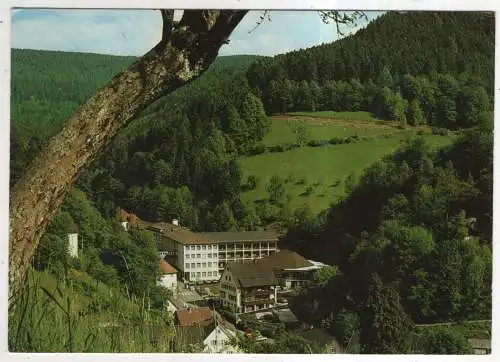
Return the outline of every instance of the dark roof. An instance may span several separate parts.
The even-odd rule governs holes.
[[[160,267],[164,274],[172,274],[177,273],[177,270],[173,267],[167,262],[165,260],[161,259],[160,262]]]
[[[242,287],[274,286],[279,284],[275,276],[273,270],[269,266],[265,264],[249,263],[232,263],[227,266],[233,277],[237,279],[239,283]]]
[[[164,232],[165,235],[169,238],[183,244],[212,244],[213,242],[209,239],[200,234],[192,232],[191,230],[185,229],[176,230]]]
[[[276,310],[275,313],[280,321],[281,322],[286,324],[287,323],[295,323],[299,322],[299,321],[293,312],[289,309],[283,309],[279,310]]]
[[[175,336],[176,352],[183,352],[185,347],[189,345],[198,345],[202,347],[204,341],[213,330],[215,326],[213,322],[205,326],[175,326]]]
[[[291,269],[309,267],[314,265],[298,253],[285,249],[256,261],[260,264],[267,264],[275,269]]]
[[[265,231],[253,231],[231,232],[207,232],[200,234],[216,242],[222,243],[223,242],[237,242],[260,241],[277,241],[278,237],[276,232],[272,230],[267,230]]]
[[[207,325],[213,322],[213,317],[212,310],[207,307],[201,307],[197,308],[191,308],[180,310],[176,312],[177,319],[180,326],[195,326],[200,325],[202,326]]]

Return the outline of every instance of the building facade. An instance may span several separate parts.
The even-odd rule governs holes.
[[[157,285],[158,285],[171,290],[174,292],[178,291],[177,290],[177,270],[173,267],[167,262],[161,258],[160,263],[160,267],[162,271],[162,274],[159,280],[158,279]]]
[[[218,268],[220,272],[224,271],[225,267],[228,263],[241,262],[249,262],[266,257],[275,253],[278,251],[278,237],[275,231],[267,231],[228,232],[207,232],[201,234],[215,243],[218,247]]]
[[[280,289],[282,291],[297,289],[301,288],[309,284],[315,271],[326,266],[326,265],[320,262],[309,260],[297,253],[289,250],[282,250],[261,260],[257,263],[264,263],[271,267],[279,283]]]
[[[263,265],[258,266],[253,263],[232,263],[227,265],[221,277],[220,284],[220,299],[223,307],[236,316],[240,314],[254,312],[275,307],[277,299],[277,290],[278,282],[271,269]]]
[[[78,256],[78,233],[69,233],[68,236],[68,254],[72,257],[77,258]]]
[[[142,223],[145,228],[153,232],[160,257],[164,258],[168,262],[177,268],[179,275],[184,281],[194,283],[214,282],[219,279],[218,262],[218,246],[214,242],[198,233],[195,233],[188,229],[172,223]]]

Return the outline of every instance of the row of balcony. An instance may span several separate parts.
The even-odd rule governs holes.
[[[229,246],[219,246],[219,251],[237,251],[250,250],[271,249],[276,249],[278,245],[274,244],[262,244],[264,245],[235,246],[237,247]]]

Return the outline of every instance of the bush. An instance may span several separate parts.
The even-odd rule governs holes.
[[[459,332],[450,328],[442,327],[432,329],[425,334],[423,340],[423,352],[430,354],[468,354],[472,353],[472,349],[465,336]]]
[[[332,138],[328,141],[329,144],[334,145],[342,144],[345,141],[341,138],[334,137]]]
[[[312,140],[307,143],[307,145],[310,147],[319,147],[327,145],[329,143],[328,140]]]
[[[282,144],[278,145],[271,146],[268,148],[269,152],[274,153],[284,152],[286,147],[285,145],[280,145]]]
[[[249,175],[247,179],[246,186],[247,189],[250,190],[254,190],[257,186],[259,180],[257,176],[253,175]]]
[[[449,131],[445,128],[436,127],[432,127],[432,134],[434,135],[438,135],[447,136],[449,133]]]
[[[256,145],[248,152],[252,155],[258,155],[266,152],[267,150],[266,146],[262,144],[258,144]]]

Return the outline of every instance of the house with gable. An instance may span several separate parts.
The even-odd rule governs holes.
[[[231,263],[227,265],[221,277],[220,284],[220,299],[223,307],[227,308],[235,317],[239,314],[253,312],[274,307],[277,300],[277,288],[279,283],[275,276],[271,267],[264,263],[252,262],[254,263]]]

